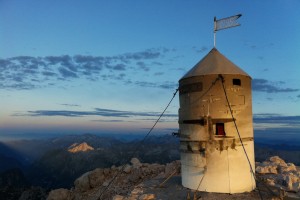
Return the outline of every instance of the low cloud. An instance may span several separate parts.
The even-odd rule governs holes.
[[[263,113],[261,114],[255,114],[253,119],[255,123],[275,123],[273,124],[280,123],[295,124],[299,124],[300,127],[300,116],[288,116],[276,114],[270,113]]]
[[[74,72],[68,70],[68,69],[61,67],[59,68],[58,69],[58,70],[62,76],[62,77],[67,78],[78,78],[78,75]]]
[[[265,49],[272,48],[275,44],[271,42],[269,43],[261,43],[257,45],[258,44],[253,44],[250,42],[244,42],[244,45],[249,48],[253,50],[260,50]]]
[[[260,60],[264,60],[264,56],[258,56],[257,58]]]
[[[256,114],[253,116],[254,128],[256,131],[259,130],[268,130],[273,132],[276,131],[282,130],[282,132],[286,132],[287,131],[289,132],[293,130],[294,131],[299,132],[300,130],[300,116],[287,116],[278,114],[270,113],[264,113],[260,114]]]
[[[295,92],[299,91],[299,89],[289,88],[282,88],[278,86],[283,84],[285,83],[281,81],[279,82],[271,82],[265,79],[253,79],[252,82],[252,90],[255,91],[259,92],[274,93],[280,93],[291,92]]]
[[[111,117],[122,117],[126,118],[133,117],[155,117],[160,115],[162,113],[156,112],[142,112],[126,111],[109,109],[97,108],[96,108],[92,111],[81,111],[61,110],[44,110],[28,111],[25,113],[17,113],[13,115],[16,116],[30,116],[34,117],[49,116],[49,117],[53,116],[74,117],[94,116]],[[177,117],[177,114],[166,114],[163,116],[168,117]]]
[[[3,88],[10,90],[30,90],[38,88],[38,86],[34,84],[28,83],[20,83],[6,84],[0,83],[0,89]]]
[[[126,65],[121,63],[122,64],[117,64],[113,66],[111,66],[108,68],[119,71],[123,71],[126,70]]]
[[[144,70],[145,71],[149,71],[150,69],[151,68],[147,67],[146,63],[141,61],[137,62],[136,65],[140,67],[140,69]]]
[[[136,72],[141,70],[148,71],[151,69],[146,65],[153,63],[160,63],[156,60],[170,50],[163,48],[153,48],[138,52],[121,54],[113,56],[100,56],[78,55],[72,56],[68,55],[39,57],[21,56],[3,59],[0,59],[0,89],[9,89],[24,90],[33,89],[39,87],[45,87],[50,83],[57,82],[57,80],[63,81],[67,81],[78,78],[86,79],[92,81],[96,81],[104,74],[106,79],[122,80],[123,75],[116,75],[116,72],[132,70],[128,73]]]
[[[76,104],[69,104],[66,103],[62,104],[58,104],[60,105],[70,107],[80,107],[80,105]]]
[[[90,121],[97,122],[124,122],[124,120],[92,120]]]
[[[63,88],[63,81],[81,80],[96,81],[117,81],[123,84],[129,85],[133,85],[141,87],[147,87],[165,89],[174,89],[178,87],[178,83],[164,81],[156,82],[145,79],[141,79],[141,77],[136,75],[142,71],[155,76],[161,76],[166,74],[160,71],[162,63],[159,62],[159,58],[164,58],[167,53],[175,50],[164,48],[153,48],[138,52],[121,54],[113,56],[104,56],[76,55],[72,56],[68,55],[39,57],[21,56],[3,59],[0,59],[0,89],[15,90],[29,90],[58,85]],[[253,79],[252,86],[253,91],[260,92],[273,93],[296,92],[300,89],[284,87],[284,83],[280,82],[272,82],[265,79]],[[204,46],[199,48],[193,46],[193,50],[201,52],[207,51],[207,47]],[[174,70],[186,71],[186,69],[180,68],[169,69]],[[136,77],[139,77],[138,81]]]
[[[136,81],[135,84],[142,87],[151,87],[155,88],[168,89],[174,89],[178,88],[178,84],[173,82],[167,82],[169,81],[161,83],[152,82],[140,81]]]
[[[159,76],[164,75],[164,72],[157,72],[153,74],[155,75],[153,76]]]
[[[197,53],[202,53],[207,51],[209,49],[205,46],[203,46],[199,48],[200,47],[193,46],[192,49]]]

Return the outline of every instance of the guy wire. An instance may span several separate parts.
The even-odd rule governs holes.
[[[135,155],[147,138],[152,131],[155,127],[161,118],[164,114],[167,109],[175,97],[179,89],[177,88],[175,92],[174,91],[173,96],[163,111],[158,118],[154,124],[142,140],[137,144],[135,149],[131,155],[127,158],[122,161],[126,161],[123,165],[120,171],[117,172],[117,173],[112,179],[109,183],[103,190],[100,194],[99,198],[97,199],[101,200],[101,198],[105,192],[105,190],[106,192],[118,176],[122,173],[125,168],[126,165],[129,160],[130,159]]]

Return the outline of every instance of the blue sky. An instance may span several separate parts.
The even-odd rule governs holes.
[[[215,15],[218,19],[241,13],[242,17],[238,20],[242,26],[217,32],[217,48],[225,56],[253,77],[253,106],[255,129],[275,128],[299,132],[300,128],[300,67],[300,14],[298,10],[300,2],[295,0],[285,1],[198,1],[194,0],[144,1],[131,0],[127,1],[116,0],[108,1],[81,1],[77,0],[49,1],[29,0],[25,1],[9,0],[0,0],[0,134],[57,133],[146,133],[171,98],[181,77],[210,51],[213,46],[213,19]],[[158,131],[168,133],[177,128],[178,97],[176,97],[158,127]]]

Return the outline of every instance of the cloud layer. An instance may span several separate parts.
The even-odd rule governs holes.
[[[21,56],[4,59],[0,59],[0,89],[26,90],[56,85],[60,81],[80,80],[79,79],[94,81],[118,81],[124,84],[130,84],[142,87],[149,87],[167,89],[174,89],[178,87],[177,82],[163,81],[151,81],[140,78],[132,78],[142,73],[149,74],[150,70],[155,78],[168,75],[162,68],[161,60],[166,56],[168,52],[173,52],[175,49],[159,48],[153,48],[142,51],[133,53],[126,53],[114,56],[101,56],[79,55],[72,56],[68,55],[39,57]],[[296,88],[283,88],[284,82],[281,81],[273,82],[264,79],[253,79],[252,86],[253,91],[269,93],[299,92],[300,90]],[[203,52],[207,50],[207,47],[202,47],[200,50],[193,47],[196,52]]]
[[[28,111],[25,113],[15,113],[13,116],[47,117],[58,117],[56,116],[65,117],[80,117],[93,116],[106,117],[103,119],[97,119],[92,121],[108,122],[116,122],[127,121],[131,119],[135,119],[143,121],[155,121],[157,117],[162,113],[158,112],[146,112],[128,111],[111,109],[97,108],[93,109],[95,110],[89,111],[62,110],[42,110]],[[273,113],[263,113],[259,114],[254,114],[253,118],[253,122],[259,127],[276,128],[284,126],[287,127],[292,127],[300,129],[300,116],[289,116],[281,115]],[[176,121],[178,118],[178,114],[171,113],[167,113],[163,116],[169,118],[164,121]]]
[[[270,93],[274,93],[291,92],[296,92],[300,91],[299,89],[287,88],[282,88],[279,86],[284,84],[285,83],[281,81],[277,82],[271,82],[265,79],[253,79],[252,82],[252,90],[254,91]]]
[[[266,131],[266,130],[271,134],[280,133],[280,137],[285,136],[283,135],[295,133],[297,134],[297,136],[300,131],[300,116],[296,115],[297,116],[289,116],[272,113],[263,113],[261,114],[256,114],[253,116],[254,128],[257,133],[259,133],[259,131]],[[260,135],[260,137],[271,137],[267,135],[266,135]],[[261,132],[263,133],[265,134],[265,132]]]
[[[13,115],[16,116],[31,116],[35,117],[40,116],[54,116],[73,117],[79,117],[92,116],[113,117],[122,117],[126,118],[133,117],[157,117],[162,113],[156,112],[140,112],[126,111],[109,109],[97,108],[96,108],[92,111],[81,111],[61,110],[45,110],[27,111],[27,113],[18,113]],[[177,114],[166,114],[163,116],[168,117],[177,117]]]
[[[162,82],[157,84],[153,83],[148,85],[133,81],[128,75],[143,71],[147,73],[150,69],[149,65],[156,66],[162,64],[156,60],[162,57],[170,50],[163,48],[157,48],[155,49],[147,49],[143,51],[132,53],[126,53],[114,56],[100,56],[78,55],[72,56],[68,55],[39,57],[21,56],[4,59],[0,59],[0,89],[8,89],[25,90],[43,87],[50,85],[55,85],[59,81],[67,81],[77,79],[84,79],[92,81],[105,80],[103,81],[114,80],[122,81],[127,84],[134,84],[144,86],[167,88],[172,84]]]
[[[300,128],[300,116],[287,116],[276,114],[264,113],[262,114],[255,114],[253,120],[256,123],[267,123],[280,124],[278,123],[291,124],[299,125]]]

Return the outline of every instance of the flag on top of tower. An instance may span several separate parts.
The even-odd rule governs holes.
[[[239,14],[237,15],[236,15],[229,17],[217,20],[215,16],[214,19],[214,32],[224,29],[230,28],[241,25],[237,22],[237,19],[241,17],[243,15]]]

